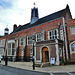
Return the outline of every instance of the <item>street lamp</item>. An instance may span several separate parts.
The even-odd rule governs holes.
[[[35,54],[34,48],[35,38],[35,34],[34,32],[32,37],[33,43],[33,70],[35,70],[35,57],[34,52]]]
[[[8,62],[7,51],[6,49],[6,51],[5,62],[5,66],[7,66]]]

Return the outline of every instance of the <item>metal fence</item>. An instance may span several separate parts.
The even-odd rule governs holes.
[[[23,61],[27,62],[31,61],[30,57],[28,56],[23,56],[25,57],[19,56],[7,56],[8,61],[13,61],[15,62],[19,61]],[[6,57],[4,55],[3,59],[4,61]]]

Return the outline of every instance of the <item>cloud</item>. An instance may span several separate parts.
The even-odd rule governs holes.
[[[11,0],[13,1],[9,0],[0,0],[0,26],[1,30],[0,31],[0,35],[3,35],[4,33],[4,29],[6,26],[7,24],[10,31],[9,31],[10,33],[13,29],[11,28],[13,28],[13,24],[15,24],[15,23],[19,25],[20,24],[24,24],[21,22],[25,21],[21,19],[24,19],[23,16],[25,12],[25,10],[18,8],[18,4],[17,6],[18,1]]]
[[[0,6],[2,6],[4,8],[8,8],[12,6],[11,0],[0,0]]]
[[[71,1],[71,0],[66,1],[68,0],[61,0],[63,1],[59,0],[55,1],[56,0],[49,1],[51,0],[0,0],[0,29],[1,27],[0,31],[0,35],[3,35],[4,34],[4,30],[6,26],[7,25],[8,25],[9,31],[10,32],[14,31],[13,30],[13,25],[15,24],[19,25],[23,25],[27,23],[28,22],[30,22],[31,12],[31,8],[33,7],[33,3],[36,2],[36,7],[38,7],[39,12],[39,16],[40,18],[53,13],[62,9],[66,7],[66,4],[69,4],[71,11],[71,12],[73,16],[73,19],[75,17],[75,13],[74,8],[75,4],[74,0]]]

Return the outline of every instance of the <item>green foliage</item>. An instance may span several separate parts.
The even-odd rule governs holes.
[[[64,59],[61,59],[61,64],[66,62],[65,61]]]

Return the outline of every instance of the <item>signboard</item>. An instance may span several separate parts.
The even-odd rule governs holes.
[[[55,58],[51,58],[51,64],[55,64]]]

